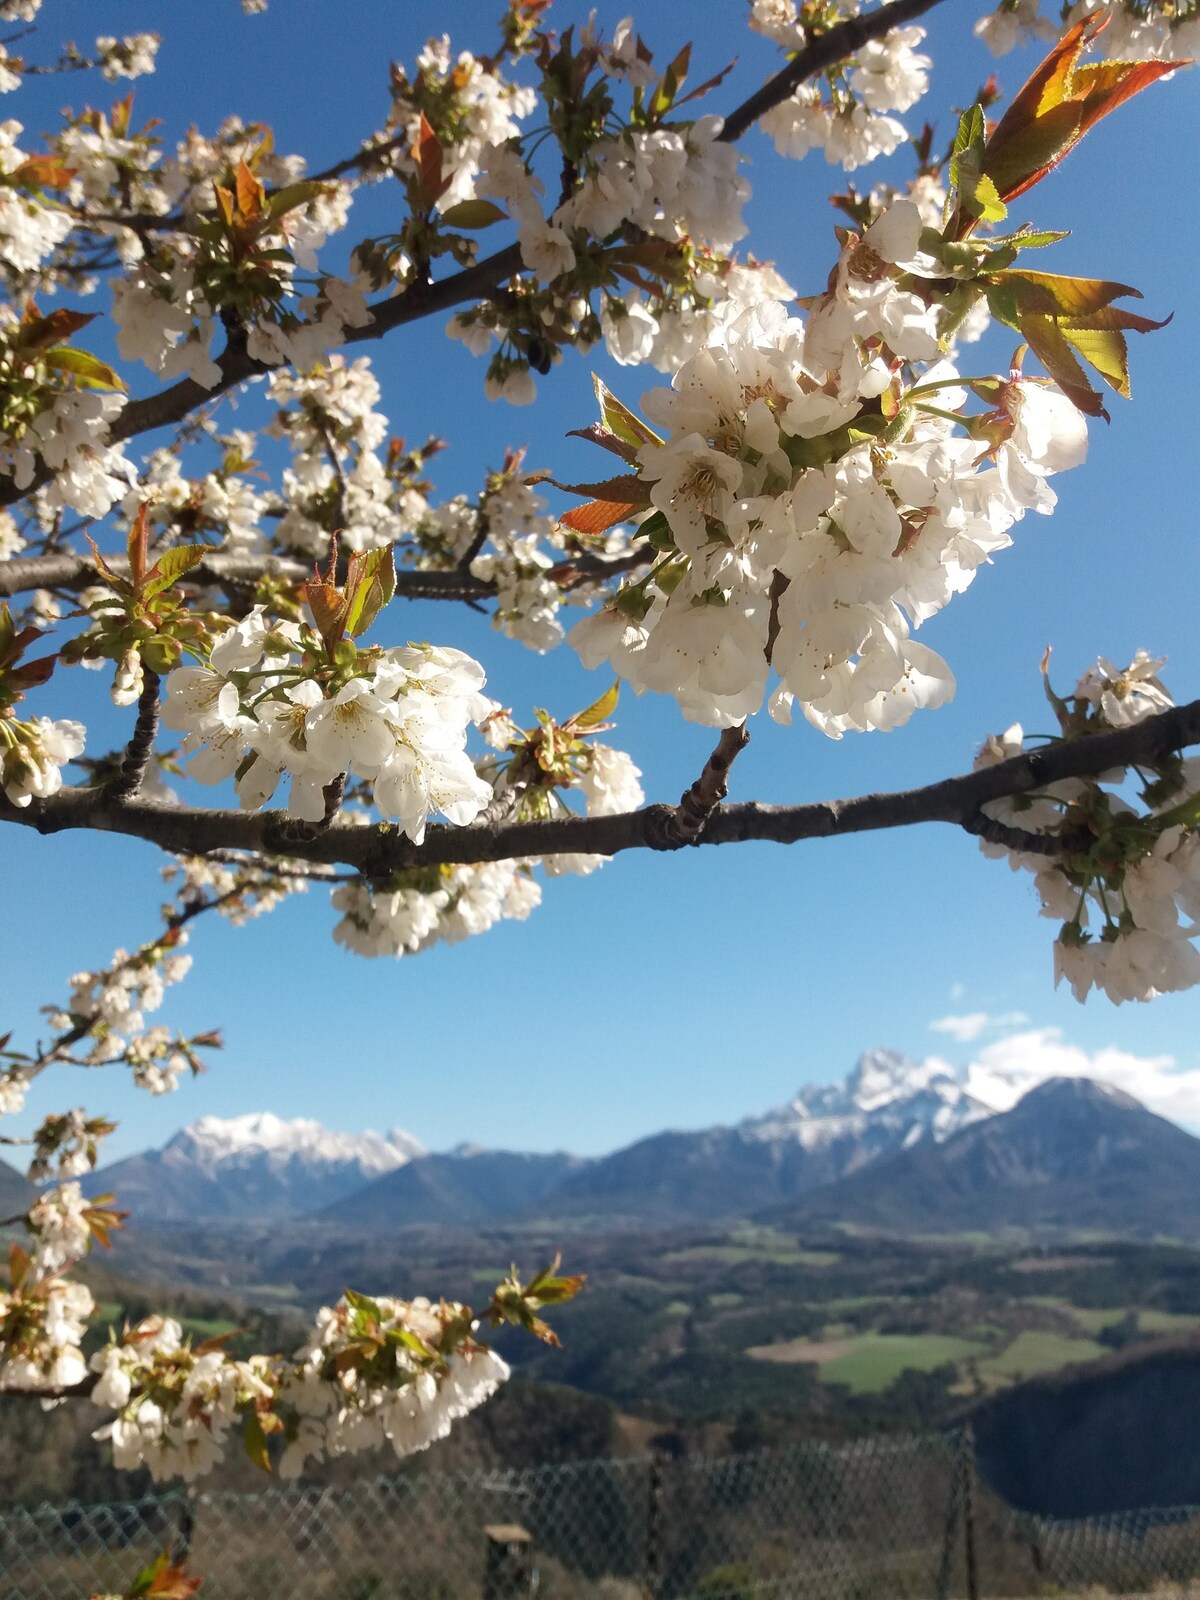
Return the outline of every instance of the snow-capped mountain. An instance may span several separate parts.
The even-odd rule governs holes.
[[[804,1088],[789,1103],[732,1127],[659,1134],[613,1154],[572,1175],[542,1205],[549,1212],[699,1220],[745,1215],[799,1196],[855,1172],[880,1159],[928,1142],[940,1143],[963,1128],[1012,1106],[1020,1095],[1018,1087],[994,1075],[986,1080],[938,1060],[916,1063],[893,1049],[874,1049],[865,1053],[844,1081]]]
[[[357,1165],[366,1179],[389,1171],[427,1153],[424,1146],[405,1130],[393,1129],[383,1135],[370,1129],[361,1133],[334,1132],[313,1119],[284,1120],[267,1111],[229,1119],[207,1116],[182,1129],[166,1148],[177,1148],[203,1168],[261,1158],[269,1166],[285,1165],[298,1155],[310,1163]]]
[[[806,1087],[784,1105],[730,1127],[659,1133],[597,1160],[486,1150],[472,1144],[432,1156],[406,1132],[340,1134],[309,1120],[286,1121],[268,1113],[225,1120],[208,1116],[182,1130],[163,1149],[129,1158],[85,1180],[91,1194],[114,1190],[140,1223],[307,1217],[358,1228],[525,1217],[688,1223],[742,1217],[797,1203],[803,1197],[899,1155],[940,1149],[959,1135],[1014,1107],[1031,1084],[977,1064],[960,1070],[934,1058],[917,1064],[897,1051],[879,1048],[867,1051],[843,1081]]]
[[[83,1185],[91,1194],[114,1190],[142,1222],[297,1216],[315,1212],[354,1192],[384,1174],[426,1154],[424,1147],[405,1131],[350,1133],[332,1131],[309,1119],[284,1120],[269,1112],[227,1119],[208,1116],[182,1129],[162,1149],[135,1155],[90,1176]]]
[[[935,1058],[918,1064],[897,1051],[878,1047],[864,1053],[848,1076],[838,1083],[806,1087],[784,1105],[738,1125],[744,1136],[771,1143],[793,1140],[806,1150],[821,1150],[848,1139],[881,1139],[884,1144],[906,1147],[929,1138],[939,1143],[970,1123],[1011,1108],[1020,1094],[1016,1086],[992,1073],[985,1078],[976,1068],[958,1069]]]

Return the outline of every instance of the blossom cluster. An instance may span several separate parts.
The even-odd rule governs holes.
[[[92,1404],[117,1414],[94,1434],[110,1442],[117,1468],[146,1467],[156,1481],[177,1476],[191,1482],[221,1461],[233,1430],[245,1425],[260,1441],[252,1451],[265,1465],[267,1438],[275,1434],[283,1440],[278,1466],[281,1477],[297,1477],[306,1461],[390,1446],[399,1457],[420,1451],[447,1433],[453,1422],[483,1402],[509,1374],[506,1364],[472,1337],[479,1324],[462,1305],[348,1295],[318,1312],[310,1334],[291,1360],[257,1355],[241,1361],[218,1346],[191,1347],[175,1319],[148,1317],[97,1351],[89,1363],[98,1380],[91,1392]]]
[[[1079,1001],[1095,988],[1114,1002],[1148,999],[1200,983],[1200,953],[1192,941],[1200,932],[1200,837],[1195,792],[1200,782],[1200,763],[1171,756],[1155,767],[1139,762],[1140,795],[1131,797],[1126,767],[1107,771],[1098,778],[1065,779],[1043,790],[986,804],[984,811],[994,821],[1048,841],[1055,854],[993,840],[983,839],[985,853],[1007,858],[1013,869],[1031,872],[1043,915],[1062,923],[1054,947],[1055,981],[1066,981]],[[1157,673],[1163,663],[1140,650],[1128,668],[1119,669],[1103,658],[1081,678],[1068,702],[1051,695],[1065,738],[1082,738],[1131,726],[1173,704]],[[1024,730],[1016,724],[986,742],[976,762],[980,768],[1024,753]]]
[[[0,1390],[49,1391],[71,1388],[87,1377],[87,1367],[80,1345],[96,1303],[86,1286],[49,1274],[37,1274],[26,1256],[19,1261],[14,1281],[8,1289],[0,1288]]]
[[[813,150],[823,150],[827,161],[851,171],[897,149],[909,137],[905,125],[890,113],[909,111],[926,92],[931,59],[917,49],[926,35],[920,27],[910,26],[895,28],[882,39],[869,42],[856,54],[824,73],[825,82],[803,82],[789,98],[766,112],[760,122],[781,155],[800,159]],[[791,51],[797,52],[808,42],[793,0],[752,0],[750,25]]]
[[[83,753],[85,741],[84,725],[71,719],[51,719],[44,716],[36,716],[28,721],[0,717],[0,776],[7,799],[17,807],[28,807],[33,800],[46,798],[58,792],[62,785],[62,768]]]
[[[442,647],[414,646],[358,653],[350,645],[351,667],[323,687],[293,657],[306,649],[299,629],[285,623],[272,627],[259,607],[217,639],[207,666],[182,667],[169,674],[162,723],[184,734],[190,776],[206,784],[235,778],[239,802],[251,810],[266,803],[285,774],[290,778],[288,816],[321,824],[327,817],[326,788],[346,773],[370,781],[375,805],[384,817],[398,819],[405,834],[419,844],[432,810],[459,825],[471,822],[492,796],[465,752],[466,729],[486,717],[492,706],[482,694],[484,670],[464,652]]]
[[[976,23],[975,32],[997,57],[1032,41],[1053,41],[1065,30],[1087,17],[1102,15],[1109,23],[1097,42],[1101,55],[1114,60],[1154,59],[1187,62],[1200,55],[1200,15],[1189,5],[1132,3],[1128,0],[1074,0],[1043,14],[1039,0],[1003,0],[999,7]]]
[[[343,914],[334,929],[334,939],[359,955],[397,957],[422,952],[438,942],[454,943],[487,931],[501,920],[525,920],[541,902],[541,887],[535,873],[539,867],[549,876],[586,875],[604,863],[605,856],[562,853],[539,858],[416,869],[397,873],[381,882],[352,881],[333,890],[332,905]],[[543,727],[528,736],[512,726],[510,734],[496,732],[506,719],[494,713],[487,731],[505,755],[484,762],[483,770],[507,816],[526,819],[569,814],[563,792],[578,793],[587,816],[610,815],[638,808],[644,799],[639,770],[625,752],[587,739],[568,739],[557,747],[554,760],[540,765],[536,756]]]
[[[1011,542],[1010,530],[1028,509],[1047,513],[1056,502],[1047,478],[1085,459],[1085,419],[1057,389],[1019,375],[969,385],[995,400],[989,413],[966,417],[968,385],[942,351],[940,307],[901,264],[921,266],[922,219],[916,203],[901,198],[860,234],[848,234],[830,289],[814,303],[806,324],[775,304],[733,314],[675,377],[672,387],[643,396],[644,411],[668,436],[651,434],[636,456],[653,515],[638,530],[660,555],[650,575],[624,588],[604,611],[576,625],[570,639],[588,667],[605,660],[636,689],[673,694],[689,719],[725,727],[759,710],[772,667],[780,680],[769,701],[773,717],[789,721],[793,703],[825,734],[897,727],[918,708],[942,705],[954,692],[954,678],[942,658],[910,633],[970,585],[978,568]]]

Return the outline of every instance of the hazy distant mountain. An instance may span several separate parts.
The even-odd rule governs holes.
[[[548,1209],[554,1210],[553,1195],[567,1176],[587,1165],[581,1158],[564,1153],[536,1154],[463,1148],[450,1153],[427,1155],[391,1172],[323,1210],[321,1219],[361,1227],[390,1229],[420,1223],[469,1224],[514,1217],[539,1208],[548,1197]]]
[[[800,1227],[836,1220],[898,1232],[989,1230],[1005,1226],[1092,1229],[1122,1233],[1200,1235],[1200,1141],[1108,1085],[1081,1078],[1057,1078],[1036,1086],[1011,1110],[966,1127],[939,1144],[925,1143],[831,1184],[778,1215],[778,1220]]]
[[[22,1174],[7,1163],[0,1161],[0,1216],[16,1215],[27,1210],[35,1195],[35,1191]]]
[[[208,1117],[177,1134],[162,1150],[128,1158],[84,1182],[90,1193],[113,1189],[141,1223],[308,1216],[360,1230],[442,1222],[457,1225],[532,1219],[683,1225],[770,1213],[797,1227],[841,1220],[900,1231],[973,1230],[1005,1225],[1095,1227],[1119,1231],[1200,1232],[1200,1142],[1117,1091],[1082,1079],[1051,1080],[1019,1101],[1016,1083],[876,1049],[866,1053],[843,1083],[807,1088],[785,1105],[731,1127],[657,1134],[600,1159],[467,1148],[431,1155],[406,1133],[335,1134],[311,1121],[285,1122],[267,1114],[224,1121]]]
[[[355,1134],[334,1132],[309,1119],[285,1121],[267,1112],[225,1120],[208,1116],[178,1132],[163,1148],[130,1157],[84,1179],[86,1193],[115,1191],[140,1223],[297,1216],[313,1213],[425,1153],[423,1145],[401,1130]]]
[[[993,1095],[990,1104],[979,1090],[969,1092],[961,1077],[945,1064],[915,1063],[897,1051],[877,1049],[866,1052],[843,1082],[804,1089],[789,1103],[733,1127],[658,1134],[595,1162],[568,1178],[546,1201],[544,1211],[565,1215],[618,1215],[659,1221],[744,1216],[830,1183],[885,1156],[915,1145],[943,1140],[961,1128],[993,1114],[1010,1087],[998,1081],[983,1087]]]

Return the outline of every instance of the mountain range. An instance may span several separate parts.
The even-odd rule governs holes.
[[[606,1225],[671,1226],[762,1215],[795,1227],[850,1223],[873,1229],[929,1232],[1010,1226],[1200,1233],[1200,1142],[1115,1089],[1083,1079],[1049,1080],[1021,1098],[1017,1082],[878,1049],[867,1052],[842,1083],[806,1088],[784,1105],[730,1127],[660,1133],[599,1159],[465,1147],[431,1154],[406,1132],[338,1134],[310,1121],[285,1121],[265,1113],[226,1121],[209,1116],[181,1131],[160,1150],[129,1157],[84,1181],[90,1193],[114,1189],[141,1224],[303,1217],[365,1233],[418,1224],[465,1225],[535,1219]]]

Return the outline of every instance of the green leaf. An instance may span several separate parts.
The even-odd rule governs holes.
[[[974,174],[980,171],[984,145],[985,125],[983,109],[977,102],[960,116],[952,149],[949,168],[949,181],[952,189],[957,190],[960,185],[964,159]]]
[[[994,275],[991,281],[1007,286],[1019,310],[1060,317],[1072,317],[1086,314],[1107,306],[1115,299],[1127,296],[1141,298],[1140,290],[1115,281],[1066,276],[1025,269],[1011,269]]]
[[[1020,319],[1021,332],[1052,378],[1078,409],[1091,416],[1107,416],[1100,395],[1091,384],[1060,327],[1051,318],[1031,315]]]
[[[635,537],[644,538],[652,548],[663,551],[676,549],[675,536],[665,515],[661,510],[656,510],[634,530]]]
[[[66,346],[59,346],[46,351],[41,359],[44,364],[52,369],[69,373],[81,387],[125,391],[126,385],[119,375],[108,365],[90,353]]]
[[[244,1432],[245,1451],[252,1462],[268,1473],[271,1471],[269,1451],[266,1434],[261,1421],[256,1411],[252,1410],[247,1414]]]
[[[389,545],[353,558],[347,584],[347,600],[344,624],[345,630],[351,637],[358,637],[369,628],[379,613],[391,600],[395,594],[396,582],[393,545]]]
[[[312,180],[304,180],[285,186],[271,194],[266,204],[266,215],[273,220],[289,211],[304,205],[323,194],[330,192],[330,185]]]
[[[163,553],[147,574],[141,591],[143,596],[148,598],[163,592],[215,551],[216,547],[202,546],[177,546]]]
[[[347,1288],[343,1293],[343,1297],[351,1308],[372,1318],[377,1321],[383,1321],[382,1311],[377,1302],[368,1296]]]
[[[483,229],[505,219],[508,214],[488,199],[470,198],[457,203],[441,213],[443,222],[452,228],[471,230]]]
[[[620,688],[619,680],[605,693],[584,710],[569,719],[567,727],[582,730],[593,728],[607,721],[617,706]]]
[[[637,447],[649,444],[661,447],[663,440],[610,392],[600,378],[593,373],[594,388],[600,407],[602,420],[606,428],[624,442]]]

